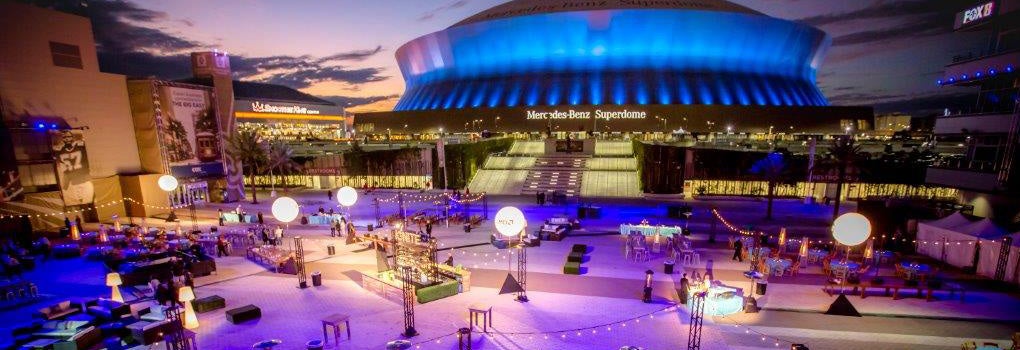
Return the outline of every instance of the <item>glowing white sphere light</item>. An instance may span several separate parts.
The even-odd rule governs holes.
[[[848,213],[840,216],[833,222],[832,229],[834,237],[839,243],[850,246],[854,246],[863,243],[870,237],[872,228],[869,220],[864,216],[858,213]]]
[[[299,214],[299,207],[297,203],[294,199],[287,197],[280,197],[273,202],[271,210],[274,217],[281,222],[288,223],[296,219]]]
[[[500,209],[496,214],[494,220],[494,224],[498,232],[505,236],[514,236],[519,234],[526,227],[527,223],[523,213],[521,210],[515,207],[508,206]]]
[[[336,194],[336,198],[338,202],[341,206],[349,207],[354,205],[358,198],[358,194],[356,190],[349,186],[344,186],[338,190]]]
[[[164,191],[170,192],[176,190],[178,186],[178,180],[174,176],[170,175],[164,175],[159,177],[157,181],[158,186]]]

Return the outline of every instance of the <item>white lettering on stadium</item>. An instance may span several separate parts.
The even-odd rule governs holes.
[[[321,111],[308,109],[300,106],[278,106],[262,103],[258,101],[254,101],[251,105],[254,112],[271,113],[298,114],[313,115],[319,115]]]
[[[528,110],[526,120],[563,120],[590,119],[593,117],[593,113],[588,111],[577,111],[573,110],[561,111],[557,110],[545,112]],[[647,118],[647,112],[641,111],[630,111],[626,110],[618,111],[611,111],[595,110],[594,113],[594,118],[603,120],[624,119],[643,119]]]

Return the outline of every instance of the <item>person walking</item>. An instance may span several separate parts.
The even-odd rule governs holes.
[[[275,231],[274,244],[274,245],[278,245],[282,244],[283,234],[283,228],[279,226],[278,225]]]
[[[221,208],[219,208],[217,209],[218,215],[218,226],[224,226],[224,219],[223,212]]]
[[[263,225],[264,223],[263,213],[260,210],[257,214],[257,220],[259,225]]]
[[[433,228],[432,221],[430,220],[426,222],[425,228],[427,236],[430,238],[432,237],[432,230]]]
[[[228,242],[223,238],[225,237],[221,236],[217,238],[216,246],[217,248],[217,257],[228,256],[230,255],[227,248],[228,246]]]
[[[735,240],[734,245],[734,251],[733,255],[732,260],[736,260],[740,262],[743,262],[742,254],[743,244],[742,240],[738,238],[738,239]]]
[[[327,197],[328,201],[332,201],[333,199],[333,192],[330,190],[328,190],[327,193]]]

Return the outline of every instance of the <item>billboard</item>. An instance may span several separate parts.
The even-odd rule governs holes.
[[[159,86],[159,101],[161,116],[159,132],[160,144],[171,173],[176,176],[186,178],[194,177],[217,176],[223,174],[222,159],[218,124],[212,100],[211,91],[191,88],[170,86]]]
[[[13,144],[13,140],[9,130],[4,125],[0,124],[0,203],[12,201],[19,199],[24,192],[20,180]]]
[[[55,162],[57,179],[65,205],[70,206],[92,203],[94,198],[94,190],[89,171],[89,162],[85,147],[84,136],[82,130],[50,130],[50,137],[51,148]]]

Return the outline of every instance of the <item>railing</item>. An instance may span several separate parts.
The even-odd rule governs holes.
[[[949,66],[975,61],[994,56],[1011,53],[1015,52],[1020,51],[1020,48],[1005,48],[1001,49],[986,51],[979,51],[978,53],[970,52],[966,54],[953,56],[953,61]]]
[[[996,162],[970,160],[960,157],[950,157],[946,158],[940,158],[931,166],[935,168],[953,170],[960,170],[990,173],[998,172],[998,168],[995,163]]]

